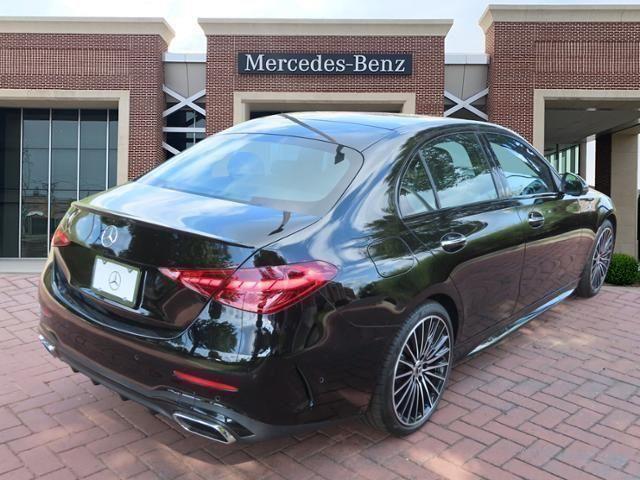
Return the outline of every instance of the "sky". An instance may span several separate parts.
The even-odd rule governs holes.
[[[454,19],[454,25],[446,37],[446,53],[484,53],[484,35],[477,23],[488,3],[531,4],[640,4],[640,0],[539,0],[534,2],[518,0],[301,0],[102,0],[28,0],[22,1],[0,0],[0,16],[93,16],[164,17],[177,33],[169,48],[171,52],[187,53],[205,53],[205,38],[197,23],[197,17],[230,18],[351,18],[358,19],[375,18],[390,19],[399,18]]]

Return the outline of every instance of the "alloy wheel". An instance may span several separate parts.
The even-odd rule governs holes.
[[[420,423],[424,418],[429,416],[439,400],[445,385],[452,357],[451,337],[448,326],[444,319],[436,315],[429,315],[416,324],[405,341],[395,365],[393,380],[393,405],[395,414],[399,422],[406,426],[411,427]]]
[[[591,286],[594,291],[600,288],[604,282],[610,263],[613,250],[613,240],[614,238],[612,229],[607,226],[601,233],[597,241],[593,256],[591,268]]]

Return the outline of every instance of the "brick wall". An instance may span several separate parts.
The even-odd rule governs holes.
[[[100,90],[125,89],[130,91],[129,178],[135,177],[147,171],[164,159],[162,147],[162,112],[164,108],[164,96],[161,89],[163,81],[162,54],[168,46],[159,35],[99,34],[42,34],[0,33],[0,88],[23,89],[61,89],[68,90],[85,89]]]
[[[513,129],[532,141],[533,131],[533,93],[536,88],[557,89],[640,89],[640,23],[582,22],[569,23],[515,22],[496,22],[490,26],[486,34],[486,52],[490,55],[488,112],[490,120]]]
[[[433,36],[379,37],[355,36],[227,36],[209,35],[207,39],[207,83],[206,87],[207,133],[216,132],[233,125],[233,91],[307,92],[405,92],[416,93],[416,113],[438,115],[443,114],[444,76],[444,37]],[[237,52],[340,53],[413,53],[413,74],[409,76],[361,75],[282,75],[237,74]]]

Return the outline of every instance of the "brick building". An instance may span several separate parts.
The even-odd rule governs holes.
[[[634,5],[620,6],[593,5],[585,6],[528,6],[496,5],[488,8],[479,22],[486,34],[486,51],[490,57],[488,111],[490,120],[513,129],[529,139],[541,151],[548,152],[553,145],[582,143],[588,137],[596,137],[595,187],[611,196],[620,211],[616,249],[638,255],[638,146],[640,94],[640,8]],[[580,173],[586,176],[584,164]]]
[[[70,201],[136,177],[206,136],[242,121],[271,113],[301,110],[358,110],[443,115],[494,121],[516,130],[534,143],[561,170],[578,171],[614,198],[619,208],[619,249],[637,254],[638,122],[640,103],[640,8],[635,6],[543,7],[491,5],[479,21],[486,34],[486,55],[444,55],[444,39],[453,22],[446,20],[355,21],[199,19],[208,43],[204,55],[166,53],[173,32],[163,19],[8,18],[0,20],[0,269],[29,268],[29,260],[46,256],[48,240]],[[595,162],[588,145],[595,146]]]

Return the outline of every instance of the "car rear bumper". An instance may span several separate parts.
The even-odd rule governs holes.
[[[68,364],[74,371],[82,373],[91,379],[95,384],[101,384],[120,395],[123,399],[136,401],[153,412],[174,420],[182,427],[193,432],[222,443],[232,443],[239,439],[252,439],[256,436],[241,424],[224,415],[219,408],[212,408],[208,405],[197,405],[198,399],[186,393],[169,389],[165,390],[157,390],[141,389],[132,385],[124,379],[94,363],[80,357],[75,353],[55,342],[45,328],[41,328],[39,338],[42,344],[52,355]],[[201,429],[197,431],[189,427],[185,420],[201,423]],[[252,423],[247,419],[243,419],[244,423]]]
[[[257,420],[250,415],[232,408],[224,393],[212,392],[209,397],[190,390],[173,378],[170,373],[189,364],[197,364],[197,360],[157,346],[150,346],[138,339],[133,339],[90,322],[73,313],[58,301],[43,278],[38,289],[42,313],[39,329],[41,343],[53,355],[68,364],[74,371],[78,371],[89,377],[94,383],[101,384],[114,391],[124,398],[136,401],[156,413],[173,420],[183,428],[199,435],[224,443],[239,441],[253,442],[321,427],[330,422],[296,424],[292,422],[284,425],[271,424]],[[260,398],[249,391],[245,394],[254,399]],[[239,392],[227,395],[242,395]],[[284,398],[279,404],[287,403]],[[244,376],[254,378],[254,374]],[[291,418],[296,417],[292,411]]]

